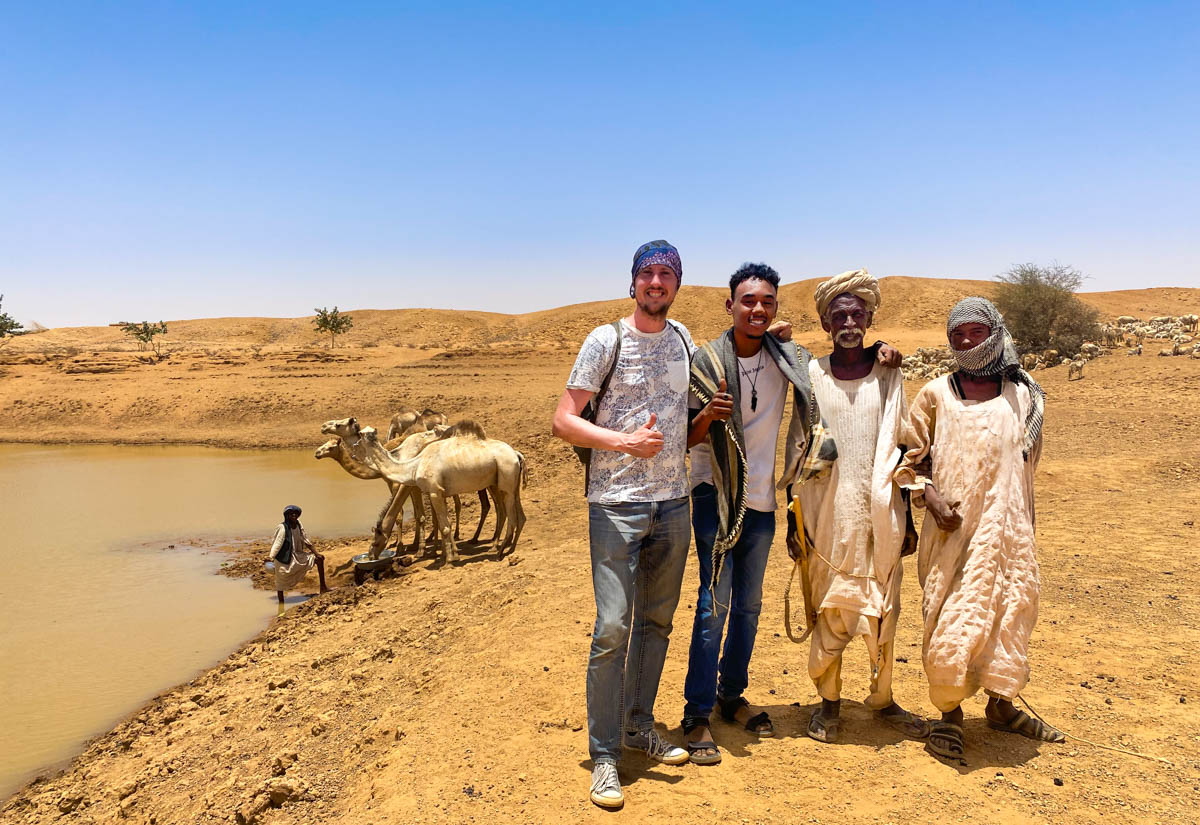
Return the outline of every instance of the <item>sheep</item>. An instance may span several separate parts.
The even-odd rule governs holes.
[[[1074,380],[1076,376],[1081,380],[1083,377],[1083,370],[1085,362],[1082,360],[1076,359],[1078,360],[1071,361],[1069,366],[1068,381]]]

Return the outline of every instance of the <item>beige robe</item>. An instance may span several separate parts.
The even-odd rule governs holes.
[[[294,588],[315,565],[316,560],[313,552],[314,546],[299,523],[291,531],[292,559],[288,565],[282,565],[275,557],[283,545],[286,527],[281,523],[277,529],[270,552],[270,559],[274,564],[276,591],[284,591]]]
[[[940,530],[930,516],[925,519],[919,543],[918,572],[923,591],[924,646],[923,658],[934,704],[943,712],[950,711],[982,687],[991,695],[1013,700],[1029,680],[1028,647],[1038,610],[1039,572],[1035,553],[1033,477],[1042,446],[1039,439],[1027,461],[1023,460],[1024,422],[1032,401],[1027,387],[1006,381],[998,398],[980,402],[959,400],[947,375],[928,383],[915,398],[910,415],[909,450],[896,473],[896,482],[915,491],[914,503],[922,503],[925,480],[916,473],[917,464],[928,454],[932,457],[932,482],[948,505],[956,502],[964,523],[951,534]]]
[[[809,672],[821,697],[830,700],[840,699],[842,652],[853,638],[863,637],[872,666],[871,688],[865,704],[878,710],[892,703],[891,676],[901,577],[900,553],[906,525],[904,502],[891,476],[900,458],[899,442],[907,412],[901,371],[875,364],[870,374],[862,379],[844,381],[833,377],[828,356],[809,362],[810,378],[823,416],[838,446],[838,457],[830,474],[792,490],[799,497],[805,528],[813,550],[810,560],[810,599],[818,614],[810,645]]]

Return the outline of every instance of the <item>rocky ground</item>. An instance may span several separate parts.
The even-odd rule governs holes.
[[[1045,454],[1037,480],[1042,602],[1026,699],[1050,721],[1077,737],[1170,761],[1143,759],[1079,741],[1047,746],[987,729],[980,700],[967,703],[968,765],[951,766],[875,724],[857,699],[866,693],[866,655],[858,645],[847,654],[843,742],[825,746],[803,735],[816,696],[805,670],[806,652],[783,635],[782,595],[791,566],[778,533],[747,696],[774,717],[778,737],[761,741],[718,721],[713,731],[726,756],[719,767],[660,767],[632,753],[621,767],[628,803],[621,814],[604,813],[589,803],[583,672],[593,616],[580,470],[568,448],[547,436],[549,418],[581,334],[620,310],[593,305],[564,310],[564,335],[541,316],[462,318],[454,343],[437,327],[443,316],[408,316],[429,338],[413,346],[368,340],[329,353],[262,338],[196,340],[156,363],[73,331],[46,332],[0,353],[0,440],[184,442],[241,446],[318,445],[320,420],[352,414],[379,426],[401,400],[440,408],[453,418],[472,417],[525,453],[534,469],[524,499],[529,521],[518,549],[500,560],[486,547],[469,548],[455,567],[426,558],[390,577],[354,588],[344,564],[367,540],[321,542],[335,590],[294,608],[218,666],[150,701],[63,768],[33,782],[0,806],[0,822],[297,823],[629,821],[826,822],[1190,822],[1200,801],[1199,576],[1196,567],[1200,487],[1200,360],[1110,355],[1088,364],[1084,380],[1068,382],[1065,367],[1037,374],[1049,393]],[[920,661],[919,592],[910,558],[897,649],[896,694],[904,706],[932,715]],[[698,575],[691,560],[656,710],[662,731],[678,741],[687,640]],[[932,321],[955,296],[898,278],[916,315],[882,316],[880,335],[907,351],[944,341]],[[705,301],[719,309],[715,290],[681,295],[680,315],[704,337],[721,328],[723,315],[699,317]],[[1200,308],[1200,291],[1170,290],[1158,298],[1135,294],[1149,312],[1179,313],[1185,291]],[[252,545],[232,549],[232,574],[255,574],[265,549]],[[796,312],[800,341],[826,350],[809,317]]]

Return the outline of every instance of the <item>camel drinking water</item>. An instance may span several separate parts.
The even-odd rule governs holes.
[[[440,520],[440,535],[444,556],[448,562],[457,561],[457,547],[451,535],[445,500],[450,495],[488,489],[495,499],[498,521],[509,521],[503,544],[498,540],[499,530],[493,541],[493,549],[501,556],[505,546],[514,550],[526,519],[520,501],[520,488],[525,475],[524,456],[503,442],[486,438],[481,428],[467,421],[456,425],[456,435],[433,441],[413,459],[399,459],[383,448],[373,427],[361,428],[354,418],[326,422],[322,427],[323,433],[336,435],[348,444],[355,457],[377,470],[385,477],[401,487],[381,520],[384,533],[388,533],[402,505],[403,487],[414,486],[429,496],[432,508]]]

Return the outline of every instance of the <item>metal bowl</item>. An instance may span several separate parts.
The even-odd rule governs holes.
[[[384,549],[377,559],[372,559],[369,553],[362,553],[354,556],[352,559],[357,569],[363,572],[370,572],[385,569],[391,565],[395,559],[395,549]]]

